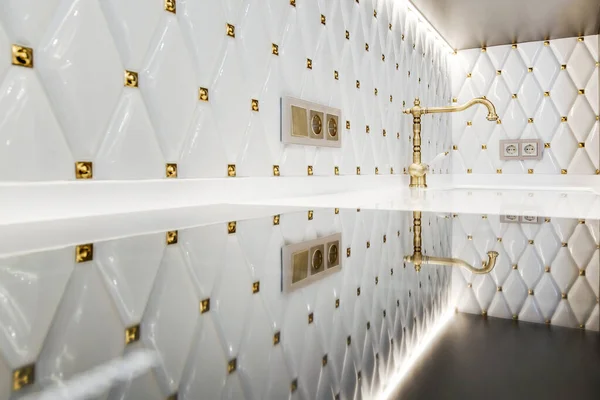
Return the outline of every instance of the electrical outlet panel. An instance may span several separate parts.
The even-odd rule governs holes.
[[[342,114],[340,109],[338,109],[290,97],[282,97],[280,102],[281,106],[281,142],[288,144],[294,144],[327,147],[342,147],[342,142],[340,123],[342,120]]]
[[[337,233],[325,237],[294,244],[287,245],[282,248],[282,259],[281,290],[286,293],[305,286],[341,269],[341,233]]]
[[[536,216],[524,215],[521,216],[508,214],[506,215],[500,215],[500,223],[514,223],[537,224],[541,224],[544,220],[544,218]]]
[[[516,139],[514,140],[501,140],[499,148],[500,154],[499,153],[500,159],[505,161],[512,160],[541,160],[543,151],[543,143],[541,139]]]

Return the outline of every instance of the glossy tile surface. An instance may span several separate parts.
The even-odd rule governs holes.
[[[580,38],[575,37],[555,40],[489,47],[484,52],[480,49],[462,50],[451,57],[452,73],[452,97],[463,103],[473,97],[485,96],[495,104],[502,123],[491,123],[485,119],[486,111],[482,108],[453,115],[453,144],[458,147],[451,153],[453,174],[466,174],[468,169],[474,174],[497,174],[499,169],[504,174],[565,174],[598,174],[600,166],[600,143],[598,139],[599,91],[598,51],[600,36],[594,35]],[[548,145],[543,149],[543,158],[539,161],[504,161],[499,158],[498,142],[505,139],[541,139]],[[473,121],[469,127],[466,121]]]
[[[237,176],[272,176],[273,165],[279,165],[281,176],[306,176],[307,166],[313,166],[315,176],[335,176],[335,166],[341,175],[355,175],[359,166],[363,175],[401,173],[410,162],[410,118],[400,112],[418,96],[424,105],[447,105],[451,97],[449,51],[402,1],[302,0],[293,5],[286,0],[205,1],[177,0],[175,13],[165,11],[164,0],[47,0],[41,6],[32,1],[7,0],[0,5],[0,122],[0,181],[35,181],[74,180],[73,161],[93,161],[95,180],[163,179],[165,162],[181,164],[180,178],[227,177],[227,164],[237,165]],[[332,150],[280,144],[280,97],[291,96],[342,109],[344,148]],[[449,115],[424,117],[423,152],[427,161],[451,148]],[[11,64],[11,44],[32,47],[34,56],[34,71]],[[125,69],[139,74],[139,88],[123,87]],[[450,173],[450,161],[446,156],[431,165],[435,173]],[[199,100],[199,87],[208,89],[207,101]],[[259,112],[251,111],[251,99],[259,100]],[[235,36],[227,35],[226,24],[234,26]]]
[[[277,226],[271,216],[236,221],[236,233],[228,233],[228,223],[178,229],[177,243],[167,245],[165,231],[94,243],[93,260],[76,264],[74,246],[0,259],[4,300],[0,302],[1,332],[14,334],[0,337],[0,371],[9,371],[34,363],[36,367],[35,383],[10,397],[12,382],[0,379],[0,399],[20,398],[22,394],[36,392],[56,384],[69,386],[69,379],[143,347],[157,351],[159,365],[133,380],[123,377],[123,382],[97,392],[98,398],[133,399],[163,399],[177,392],[180,398],[329,398],[338,394],[343,398],[373,398],[382,391],[438,320],[450,308],[450,267],[424,266],[419,274],[401,258],[412,252],[412,212],[318,208],[310,221],[306,210],[281,214]],[[335,233],[342,233],[342,270],[285,295],[281,290],[281,246],[300,242]],[[423,212],[423,240],[426,253],[450,256],[452,217]],[[139,325],[139,341],[127,344],[125,330]],[[200,302],[209,298],[211,303],[203,309]]]

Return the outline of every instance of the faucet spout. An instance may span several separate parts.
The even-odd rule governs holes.
[[[452,112],[458,112],[463,111],[477,104],[483,104],[488,110],[487,120],[491,121],[496,121],[498,118],[495,108],[492,102],[483,97],[475,98],[461,105],[454,106],[438,107],[429,107],[423,109],[423,114],[441,113]]]
[[[482,262],[482,268],[476,268],[463,260],[455,258],[432,257],[428,256],[421,256],[420,264],[437,265],[445,265],[465,268],[474,274],[486,274],[490,272],[494,269],[498,255],[498,252],[494,251],[487,252],[488,258],[487,262]],[[407,262],[413,263],[413,256],[407,256],[403,259]]]

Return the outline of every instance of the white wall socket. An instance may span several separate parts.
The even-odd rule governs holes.
[[[501,140],[499,145],[500,152],[499,156],[501,160],[541,160],[543,151],[543,143],[541,139],[517,139],[513,140]]]

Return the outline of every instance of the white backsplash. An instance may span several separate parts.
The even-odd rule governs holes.
[[[313,166],[314,175],[334,175],[335,165],[341,174],[372,174],[399,174],[411,163],[410,117],[401,114],[403,101],[410,105],[418,95],[424,105],[447,105],[451,96],[447,49],[407,6],[407,1],[296,0],[293,6],[289,0],[200,1],[177,0],[175,13],[165,11],[164,0],[50,0],[43,2],[7,0],[0,3],[0,181],[75,180],[75,161],[93,161],[93,179],[145,179],[165,177],[165,163],[178,163],[178,178],[227,177],[229,164],[235,164],[237,176],[273,176],[273,165],[279,165],[281,176],[306,175],[308,166]],[[336,107],[343,110],[343,150],[281,145],[280,141],[280,97],[287,95]],[[450,149],[450,119],[447,115],[424,118],[424,160]],[[15,44],[33,48],[34,68],[11,65],[11,46]],[[125,69],[139,73],[139,88],[123,87]],[[447,172],[450,163],[447,158],[432,166],[436,173]],[[199,101],[199,87],[208,88],[208,101]],[[251,99],[259,100],[259,112],[251,111]],[[226,24],[234,25],[235,37],[227,36]],[[278,56],[272,53],[273,44],[278,46]],[[312,60],[312,69],[307,69],[307,59]]]
[[[496,268],[488,275],[474,275],[467,271],[458,269],[453,272],[452,289],[460,312],[479,314],[485,313],[490,316],[540,323],[599,331],[600,311],[598,302],[600,286],[600,224],[598,220],[586,220],[540,217],[541,224],[513,223],[501,223],[498,215],[458,214],[453,220],[453,235],[452,239],[453,257],[458,257],[476,266],[489,250],[499,252]]]
[[[453,114],[452,128],[454,149],[452,153],[452,173],[494,174],[596,174],[600,174],[599,89],[599,72],[598,63],[599,35],[580,38],[574,37],[554,40],[489,47],[484,51],[480,49],[462,50],[452,57],[452,97],[462,104],[474,97],[485,96],[495,104],[502,123],[498,124],[485,120],[487,112],[483,107],[475,107],[461,113]],[[499,142],[503,139],[541,139],[546,145],[542,161],[501,161],[499,155]]]

